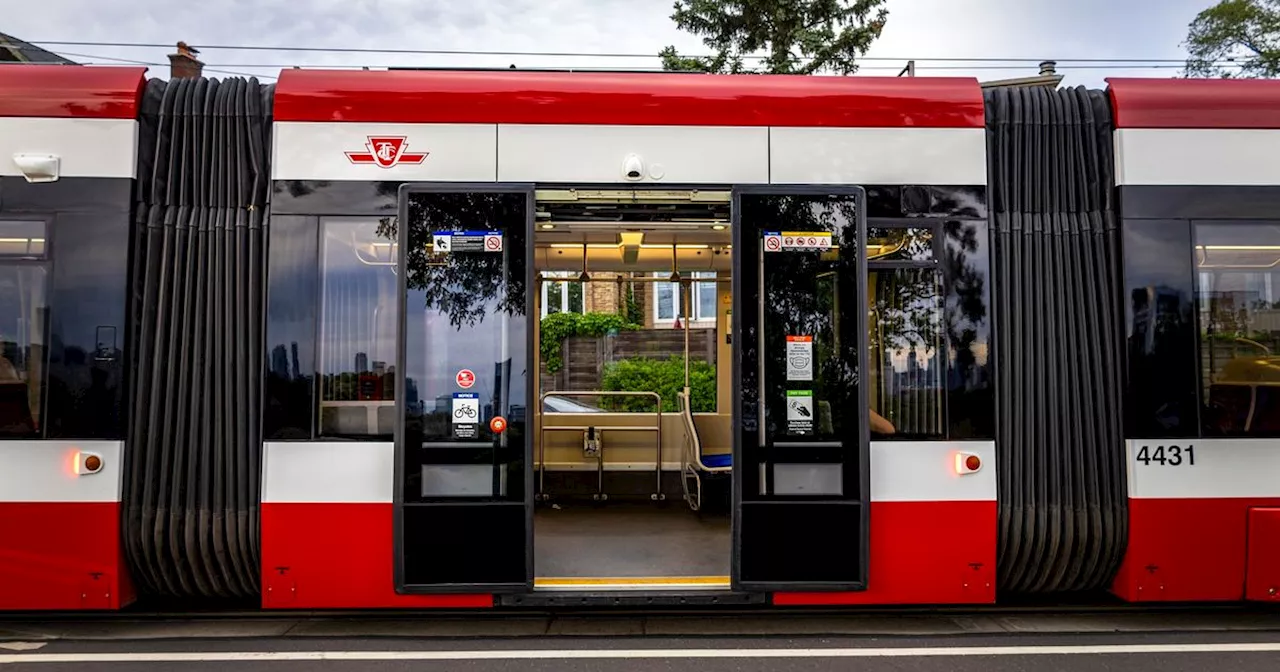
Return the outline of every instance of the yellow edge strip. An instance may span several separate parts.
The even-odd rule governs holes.
[[[631,585],[638,584],[709,584],[730,583],[730,577],[726,576],[676,576],[672,577],[548,577],[535,579],[535,585],[602,585],[625,584]]]

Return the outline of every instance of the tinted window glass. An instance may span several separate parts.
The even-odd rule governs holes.
[[[1198,435],[1195,359],[1195,331],[1191,260],[1191,235],[1189,223],[1181,220],[1126,220],[1123,225],[1124,271],[1124,294],[1128,367],[1126,405],[1128,420],[1127,435],[1134,437],[1180,438]]]
[[[1200,362],[1204,399],[1203,422],[1205,434],[1224,436],[1280,436],[1280,225],[1204,222],[1195,224],[1195,256],[1200,334]]]
[[[272,215],[269,236],[266,341],[267,348],[266,409],[264,413],[264,437],[271,440],[305,440],[313,438],[316,322],[318,299],[317,276],[318,255],[317,244],[317,220],[311,217]]]
[[[390,220],[390,219],[323,220],[322,225],[322,264],[320,330],[320,435],[330,437],[391,439],[394,429],[397,291],[395,231]]]
[[[941,266],[946,288],[944,320],[948,352],[947,386],[948,392],[947,416],[948,420],[948,436],[953,439],[994,438],[995,425],[993,384],[990,360],[991,326],[990,244],[987,221],[983,220],[947,221],[943,226],[945,244]]]
[[[130,219],[127,213],[60,213],[53,225],[52,278],[50,297],[49,375],[46,418],[47,438],[123,438],[125,428],[124,397],[125,393],[123,352],[126,329],[127,289],[129,278]]]

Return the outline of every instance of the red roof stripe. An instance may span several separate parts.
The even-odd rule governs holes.
[[[983,97],[977,79],[683,74],[679,73],[585,73],[513,71],[353,71],[284,70],[275,90],[275,121],[325,122],[460,123],[769,126],[886,127],[984,127]]]
[[[1108,78],[1108,82],[1116,128],[1194,128],[1217,129],[1280,129],[1280,81],[1270,80],[1147,79],[1131,78]]]
[[[146,67],[96,67],[92,66],[23,64],[0,66],[0,117],[44,117],[133,119],[137,117],[139,103],[145,80]]]

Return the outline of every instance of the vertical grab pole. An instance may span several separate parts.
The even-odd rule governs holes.
[[[758,232],[753,230],[752,235],[756,236],[758,243],[757,295],[759,302],[757,309],[757,326],[758,408],[758,447],[762,448],[766,447],[766,425],[765,344],[765,305],[766,301],[765,288],[765,250]],[[760,494],[768,493],[768,464],[762,461],[759,465]]]

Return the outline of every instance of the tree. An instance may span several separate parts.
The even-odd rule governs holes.
[[[1199,13],[1190,25],[1186,43],[1189,53],[1185,74],[1190,77],[1275,77],[1280,75],[1280,0],[1224,0],[1218,4]],[[1233,61],[1231,66],[1220,65],[1224,61]]]
[[[811,74],[824,71],[851,74],[857,70],[856,58],[862,55],[881,33],[889,13],[882,6],[886,0],[676,0],[672,19],[680,29],[702,37],[704,44],[716,53],[708,58],[681,57],[672,45],[659,52],[665,70],[723,73],[760,72],[779,74]],[[758,70],[743,65],[744,56],[766,51]]]

